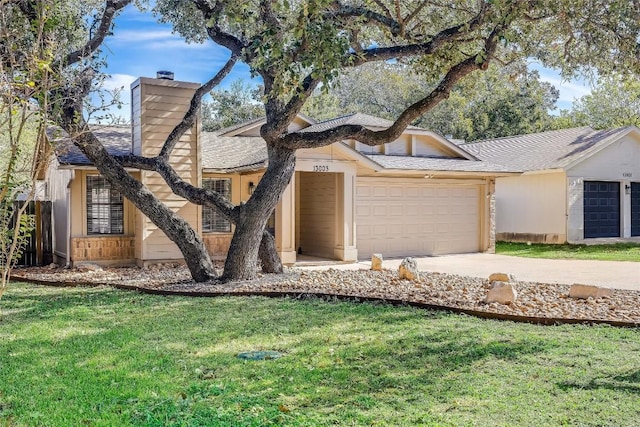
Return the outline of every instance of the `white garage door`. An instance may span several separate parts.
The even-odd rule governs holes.
[[[476,185],[430,185],[417,180],[387,180],[359,178],[357,186],[356,213],[357,235],[356,235],[359,258],[368,258],[373,253],[380,253],[387,257],[396,257],[414,255],[438,255],[442,254],[476,252],[480,250],[480,187]]]

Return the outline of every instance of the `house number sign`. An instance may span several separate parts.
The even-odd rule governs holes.
[[[313,167],[313,171],[316,172],[329,172],[329,166],[327,165],[314,165]]]
[[[632,178],[633,174],[630,172],[623,172],[622,175],[623,178]]]

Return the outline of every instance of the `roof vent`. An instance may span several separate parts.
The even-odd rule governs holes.
[[[168,80],[174,80],[174,72],[161,70],[162,71],[157,71],[156,77],[157,79]]]

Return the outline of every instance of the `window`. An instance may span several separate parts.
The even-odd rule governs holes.
[[[231,232],[231,225],[229,221],[215,209],[203,205],[202,214],[202,224],[204,232]],[[217,192],[228,200],[231,198],[231,179],[225,179],[203,179],[203,188]]]
[[[123,197],[120,192],[112,188],[110,183],[104,178],[100,176],[87,176],[86,189],[87,217],[87,234],[124,234],[124,210]]]

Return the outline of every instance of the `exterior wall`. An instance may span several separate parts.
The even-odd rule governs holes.
[[[564,172],[551,172],[498,178],[496,182],[496,240],[562,243],[567,240],[566,223],[567,206],[566,193],[566,180]]]
[[[203,233],[203,236],[202,236],[204,244],[208,252],[213,259],[224,259],[229,249],[232,238],[232,233]]]
[[[74,170],[59,169],[58,161],[54,159],[50,164],[47,173],[47,196],[52,203],[52,238],[53,244],[54,262],[64,266],[67,262],[69,241],[69,228],[76,218],[73,210],[69,208],[71,198],[69,186],[75,175]]]
[[[132,105],[134,135],[139,131],[141,141],[140,154],[148,157],[157,156],[167,136],[182,119],[189,107],[191,99],[200,84],[157,79],[141,78],[131,85],[135,103],[139,92],[139,105]],[[136,210],[136,256],[139,264],[156,261],[182,259],[182,254],[176,245],[154,224],[143,214]],[[169,160],[180,177],[195,186],[200,183],[200,151],[198,143],[199,119],[195,125],[181,137],[173,150]],[[166,205],[185,219],[197,232],[201,232],[201,211],[197,206],[174,194],[159,175],[155,172],[141,171],[139,180],[145,185]]]
[[[584,181],[611,181],[620,183],[620,200],[621,224],[620,237],[631,237],[631,195],[625,191],[625,186],[630,186],[631,182],[640,182],[640,138],[633,133],[624,137],[571,168],[567,171],[569,200],[569,241],[579,241],[584,239],[584,228],[583,193]]]
[[[89,235],[87,231],[86,186],[87,175],[98,175],[98,171],[90,170],[76,170],[74,179],[69,184],[70,191],[71,207],[70,211],[72,216],[70,238],[71,236],[71,250],[70,259],[71,263],[87,261],[96,262],[100,264],[126,265],[135,264],[136,260],[135,252],[136,248],[135,243],[135,218],[138,214],[137,209],[125,198],[124,203],[124,235]]]
[[[384,145],[385,150],[384,154],[389,155],[395,155],[404,156],[411,155],[411,145],[412,139],[411,135],[403,134],[396,140],[392,142],[388,143]]]

